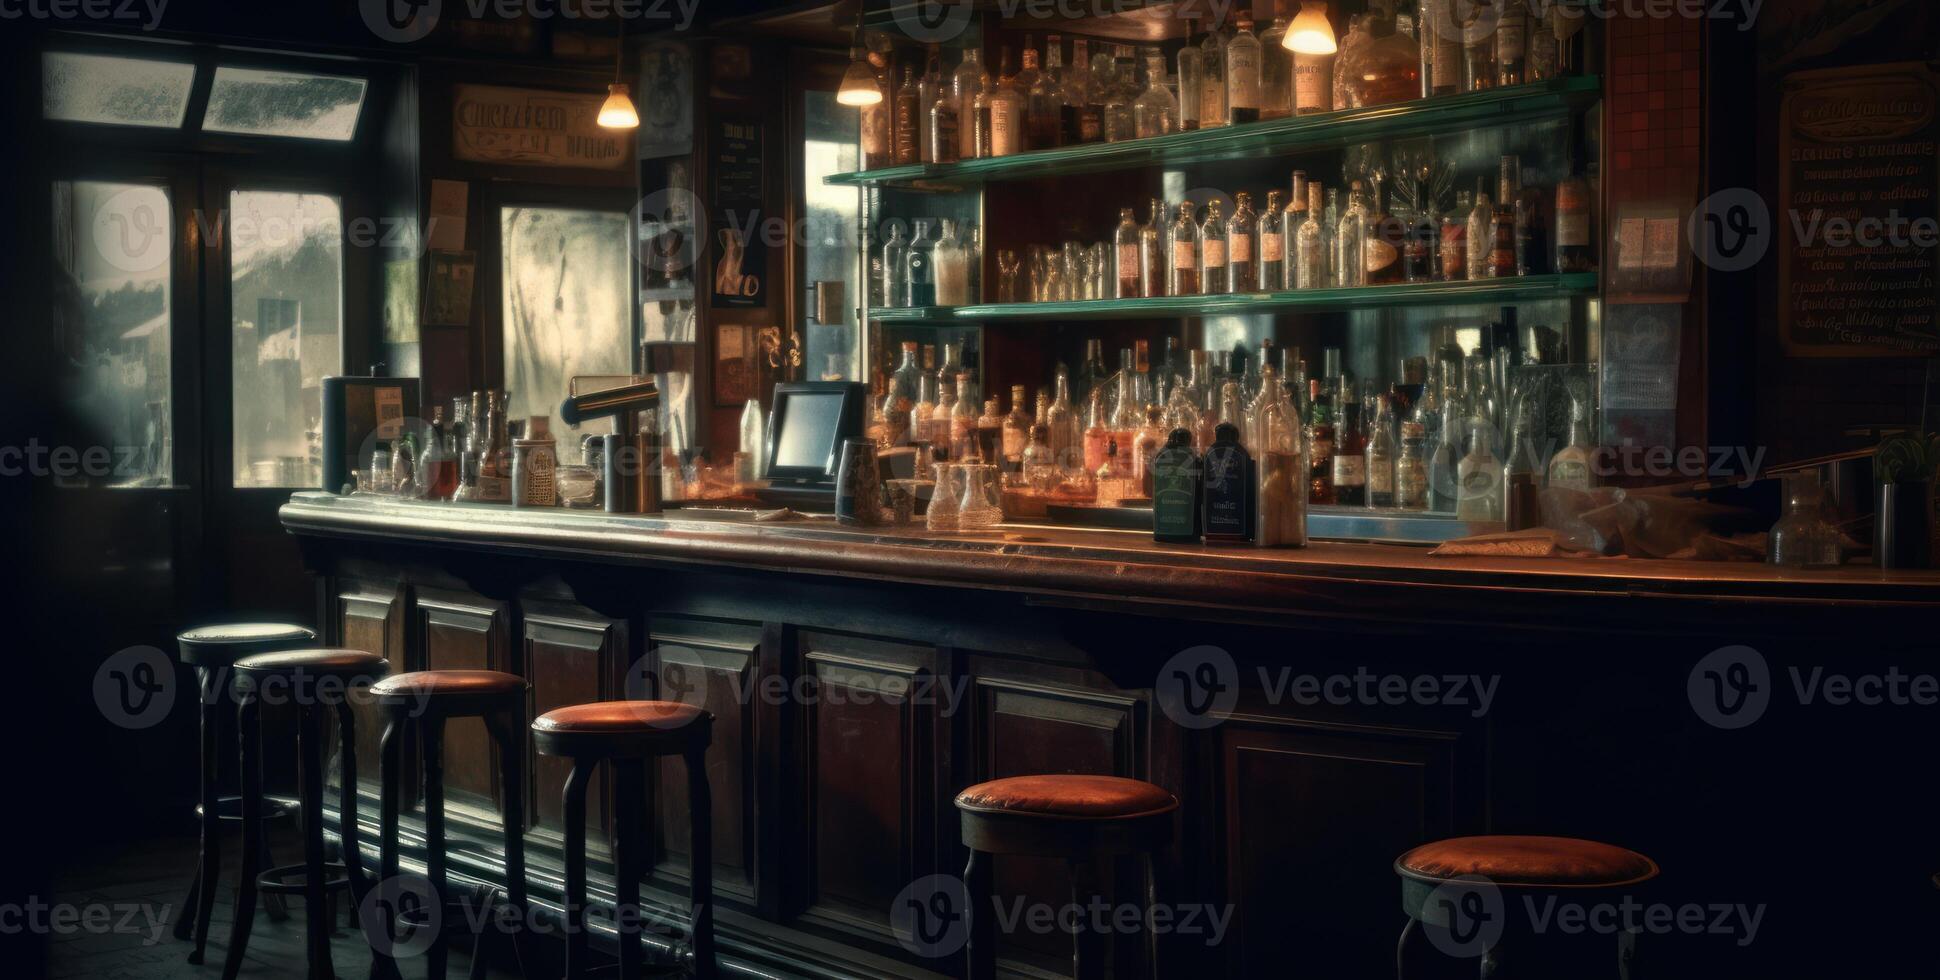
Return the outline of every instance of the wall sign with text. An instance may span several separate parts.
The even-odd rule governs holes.
[[[460,84],[454,87],[452,114],[453,153],[456,159],[489,163],[616,170],[632,159],[631,131],[599,128],[596,117],[605,95]]]

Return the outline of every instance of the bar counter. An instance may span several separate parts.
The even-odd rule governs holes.
[[[1182,799],[1181,833],[1159,863],[1160,903],[1233,908],[1227,935],[1164,937],[1170,972],[1283,974],[1290,956],[1325,976],[1377,976],[1389,969],[1402,921],[1391,860],[1426,839],[1481,832],[1577,835],[1637,848],[1665,866],[1666,902],[1770,903],[1764,930],[1851,929],[1876,942],[1911,942],[1915,902],[1868,910],[1866,897],[1906,890],[1940,867],[1924,828],[1922,795],[1884,744],[1931,756],[1930,709],[1860,710],[1801,700],[1788,676],[1872,677],[1929,670],[1940,574],[1627,559],[1441,558],[1413,546],[1321,542],[1295,550],[1156,545],[1144,533],[1016,525],[972,536],[840,527],[826,517],[766,523],[680,514],[640,517],[299,493],[280,512],[316,576],[327,641],[385,653],[396,669],[482,667],[519,672],[533,683],[532,710],[624,696],[660,696],[670,666],[699,672],[688,693],[718,716],[710,759],[721,936],[730,969],[755,974],[921,976],[955,971],[898,943],[889,909],[922,876],[962,869],[953,794],[984,779],[1035,772],[1096,772],[1150,779]],[[446,752],[456,820],[476,842],[453,860],[460,874],[492,881],[496,772],[485,737],[455,725]],[[655,777],[647,895],[677,910],[685,884],[684,799],[676,766]],[[1736,946],[1726,936],[1647,936],[1651,956],[1736,972],[1799,965],[1777,942]],[[555,902],[562,769],[539,765],[527,793],[535,895]],[[1746,726],[1707,707],[1707,673],[1748,647],[1761,708]],[[1011,858],[998,862],[998,894],[1063,903],[1062,866]],[[1069,939],[1056,933],[1006,935],[999,948],[1008,970],[1057,972]],[[1843,895],[1798,896],[1773,850],[1842,866]],[[362,820],[374,830],[375,718],[359,730]],[[1802,843],[1763,817],[1778,809],[1823,831]],[[595,803],[594,840],[611,824],[606,805]]]

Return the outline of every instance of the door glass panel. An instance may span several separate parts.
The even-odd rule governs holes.
[[[233,454],[234,487],[314,487],[320,484],[320,381],[341,371],[342,242],[340,204],[334,195],[240,190],[231,193],[228,229],[231,259]]]
[[[362,79],[279,71],[217,67],[202,128],[211,131],[346,141],[353,136],[367,83]]]
[[[73,415],[87,426],[94,444],[82,453],[106,464],[110,472],[101,474],[95,462],[87,463],[91,475],[118,487],[169,487],[172,474],[171,394],[171,211],[168,193],[158,185],[60,180],[53,185],[53,245],[61,279],[56,285],[55,325],[76,380],[71,389]],[[95,447],[105,447],[109,456],[104,462]]]
[[[43,111],[46,118],[82,122],[173,128],[182,125],[196,70],[192,64],[66,52],[47,52],[43,58]]]
[[[853,380],[859,377],[858,348],[852,312],[858,301],[856,231],[859,224],[860,194],[857,188],[825,185],[823,176],[860,166],[854,136],[858,122],[858,110],[837,104],[833,92],[811,91],[804,92],[805,143],[804,148],[804,194],[807,223],[804,236],[804,276],[807,282],[839,282],[843,291],[841,321],[823,324],[804,315],[805,373],[812,380]]]
[[[631,294],[628,243],[629,217],[626,213],[537,207],[505,207],[501,209],[502,292],[504,373],[510,419],[535,415],[556,416],[574,375],[623,375],[631,372]]]

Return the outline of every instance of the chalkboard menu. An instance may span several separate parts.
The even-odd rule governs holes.
[[[1921,355],[1940,350],[1940,210],[1936,210],[1936,191],[1940,191],[1940,122],[1935,121],[1939,77],[1921,63],[1901,63],[1795,73],[1786,79],[1781,113],[1779,242],[1781,340],[1788,355],[1808,357],[1859,357]]]

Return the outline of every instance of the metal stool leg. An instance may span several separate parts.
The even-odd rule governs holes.
[[[701,980],[710,980],[718,975],[713,936],[712,867],[712,817],[711,794],[705,767],[706,742],[687,748],[685,758],[689,797],[691,834],[690,853],[690,932],[695,958],[695,976]]]
[[[378,887],[394,890],[399,868],[398,840],[401,801],[402,747],[407,718],[406,709],[393,707],[387,714],[387,724],[380,742],[380,823]],[[370,973],[373,980],[395,980],[399,975],[395,960],[388,953],[395,934],[395,910],[380,902],[363,925],[373,949],[373,960]]]
[[[564,893],[566,928],[566,980],[584,980],[589,969],[585,908],[587,897],[586,866],[586,794],[594,761],[575,758],[563,790],[564,816]]]
[[[1081,911],[1087,908],[1095,891],[1094,882],[1095,867],[1091,862],[1072,859],[1067,862],[1071,884],[1072,901],[1080,911],[1075,922],[1076,931],[1073,938],[1073,975],[1076,980],[1095,980],[1104,976],[1103,936],[1093,928]]]
[[[299,736],[300,801],[304,826],[306,936],[311,980],[331,980],[334,976],[329,945],[332,922],[323,832],[322,809],[325,751],[322,742],[322,708],[315,705],[304,705],[298,710]]]
[[[192,888],[192,905],[184,905],[185,912],[193,908],[194,947],[187,958],[190,964],[204,963],[207,938],[220,871],[220,850],[221,834],[217,792],[220,778],[219,737],[220,731],[219,706],[209,689],[212,682],[208,671],[197,667],[198,685],[202,695],[201,722],[201,781],[200,862],[195,884]]]
[[[427,849],[426,861],[433,901],[440,911],[448,908],[449,885],[447,872],[443,776],[443,749],[444,717],[433,714],[420,719],[418,727],[423,756],[423,815]],[[447,977],[448,951],[441,935],[434,936],[427,953],[427,977],[437,980]]]
[[[615,919],[620,977],[638,977],[642,968],[640,884],[644,863],[643,849],[645,798],[646,789],[644,761],[637,758],[611,760],[615,796],[613,842],[615,877]]]
[[[1153,980],[1158,980],[1160,973],[1160,944],[1157,930],[1152,922],[1158,907],[1156,885],[1155,862],[1153,854],[1148,851],[1141,853],[1145,904],[1147,911],[1146,921],[1142,924],[1146,939],[1146,953],[1148,976]]]
[[[238,698],[237,725],[240,761],[242,842],[240,879],[235,903],[230,940],[224,963],[223,980],[235,980],[239,972],[253,921],[257,892],[256,877],[261,870],[262,840],[261,813],[263,804],[260,763],[261,744],[259,725],[259,706],[254,696],[245,692]],[[208,882],[204,889],[212,889],[215,882]]]
[[[993,887],[992,856],[972,849],[963,873],[967,901],[970,907],[965,911],[970,917],[968,938],[965,948],[967,977],[971,980],[992,980],[995,976],[995,945],[996,933],[994,918],[984,912],[990,907],[990,897]]]

